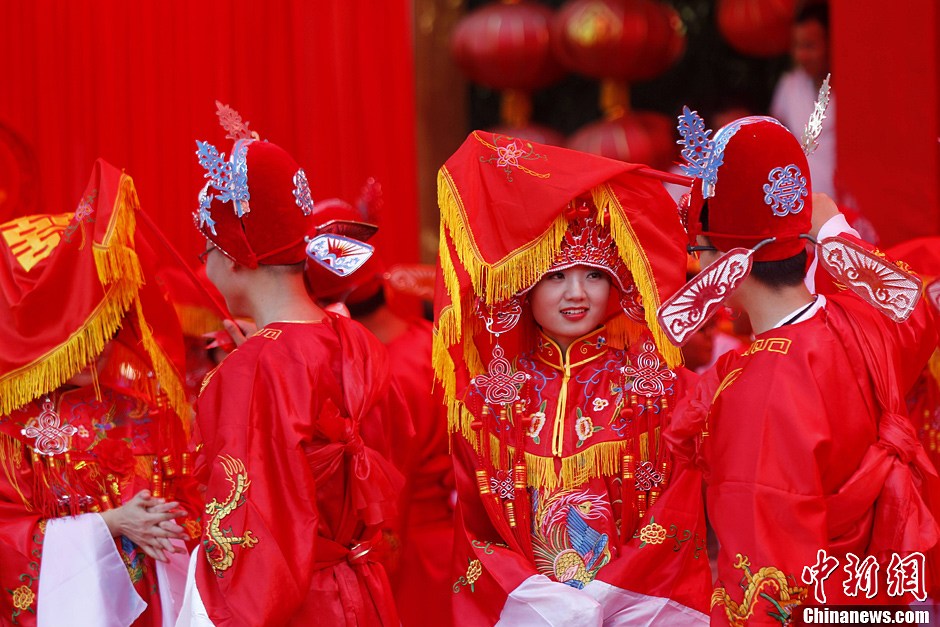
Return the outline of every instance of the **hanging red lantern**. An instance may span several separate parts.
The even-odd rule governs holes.
[[[549,42],[550,26],[554,11],[547,7],[529,1],[496,3],[484,6],[464,16],[455,28],[451,42],[451,51],[457,64],[473,82],[498,90],[511,89],[528,92],[548,86],[563,76],[564,70],[552,55]]]
[[[572,0],[560,9],[552,24],[552,43],[554,51],[565,66],[582,74],[596,78],[621,80],[630,82],[650,79],[662,73],[674,64],[685,50],[685,30],[676,12],[655,0]]]
[[[777,56],[787,53],[790,47],[792,25],[796,7],[796,0],[719,0],[717,7],[717,19],[719,31],[732,48],[744,55],[763,57]]]
[[[513,127],[503,126],[491,129],[492,132],[502,135],[510,136],[523,140],[536,143],[563,147],[567,144],[565,136],[552,128],[537,124],[528,123],[521,127]]]
[[[568,147],[575,150],[596,154],[610,158],[637,163],[648,163],[653,155],[653,149],[646,129],[632,117],[627,116],[612,120],[604,120],[586,125],[569,138]]]

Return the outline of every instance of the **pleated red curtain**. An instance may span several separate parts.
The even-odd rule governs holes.
[[[377,242],[390,262],[417,260],[418,236],[413,55],[410,0],[303,0],[97,1],[0,2],[0,123],[6,132],[0,138],[30,150],[3,163],[34,162],[38,176],[0,176],[0,184],[28,186],[24,194],[0,193],[0,220],[17,213],[74,210],[96,157],[103,157],[135,178],[142,205],[186,255],[197,252],[204,245],[190,223],[202,174],[194,155],[196,138],[223,145],[224,131],[216,124],[215,99],[234,106],[261,136],[287,148],[305,168],[315,200],[334,196],[354,201],[367,177],[376,177],[385,191],[385,210]],[[36,201],[4,208],[3,197]]]

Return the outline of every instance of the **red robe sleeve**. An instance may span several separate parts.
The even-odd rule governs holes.
[[[0,433],[0,467],[0,522],[0,555],[0,621],[27,626],[36,624],[36,596],[38,592],[43,533],[40,523],[42,516],[23,501],[31,494],[33,475],[28,465],[14,463],[19,443]]]

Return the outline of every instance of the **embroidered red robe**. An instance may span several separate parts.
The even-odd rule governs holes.
[[[98,396],[92,387],[64,387],[0,418],[0,582],[0,623],[19,625],[35,625],[38,602],[54,603],[56,599],[40,599],[38,582],[43,564],[43,543],[48,520],[112,509],[131,499],[139,490],[150,489],[154,495],[179,501],[189,516],[177,519],[194,540],[199,537],[200,498],[191,474],[191,454],[176,449],[176,444],[184,440],[178,418],[132,391],[102,385]],[[114,543],[137,593],[148,606],[133,625],[163,625],[155,562],[127,538],[104,539]],[[106,616],[76,616],[76,621],[106,621]],[[66,446],[66,452],[55,452]]]
[[[381,527],[392,518],[402,479],[387,459],[386,423],[393,414],[400,420],[408,415],[398,396],[388,394],[387,354],[381,344],[358,324],[336,315],[317,323],[272,323],[263,328],[229,356],[207,378],[197,405],[197,419],[204,442],[199,475],[207,483],[204,554],[196,556],[196,588],[214,625],[259,624],[390,625],[399,623],[388,581],[377,558]]]
[[[899,415],[902,397],[937,343],[937,334],[922,303],[908,321],[897,325],[851,294],[829,296],[825,308],[808,320],[763,332],[743,354],[727,353],[701,381],[695,393],[679,407],[667,439],[704,469],[708,515],[719,540],[718,579],[712,599],[714,624],[781,624],[802,605],[882,603],[908,602],[931,584],[921,556],[938,541],[937,526],[921,496],[931,478],[929,463],[906,416]]]
[[[606,583],[600,601],[606,625],[628,624],[625,605],[651,603],[671,604],[695,623],[697,612],[706,612],[708,581],[703,510],[697,473],[676,473],[659,437],[683,384],[676,372],[667,368],[649,337],[642,337],[628,350],[609,348],[603,327],[575,341],[565,353],[547,336],[541,335],[535,350],[516,359],[511,381],[520,391],[520,400],[509,407],[486,401],[495,392],[485,377],[478,377],[463,404],[473,418],[453,440],[458,494],[458,512],[453,591],[455,620],[464,625],[495,624],[507,606],[507,598],[535,574],[579,592],[586,599],[596,580]],[[644,616],[663,616],[657,608]]]

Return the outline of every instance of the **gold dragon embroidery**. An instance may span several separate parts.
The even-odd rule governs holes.
[[[205,512],[209,518],[206,525],[206,537],[203,542],[210,565],[219,577],[223,577],[223,572],[232,566],[235,556],[233,546],[240,545],[246,549],[254,546],[259,540],[247,528],[242,536],[229,535],[232,529],[221,530],[221,522],[239,507],[245,504],[245,495],[251,483],[242,461],[233,457],[220,455],[219,458],[227,479],[231,485],[231,490],[222,504],[215,499],[205,505]]]
[[[768,614],[783,624],[790,618],[792,608],[801,604],[806,599],[807,591],[805,587],[791,586],[787,577],[783,572],[772,566],[763,567],[755,573],[751,571],[749,558],[739,553],[734,568],[744,571],[745,578],[741,583],[744,593],[741,604],[735,603],[724,587],[715,589],[711,598],[711,608],[722,604],[730,624],[735,627],[742,627],[753,614],[759,600],[764,599],[775,607],[776,611]]]

